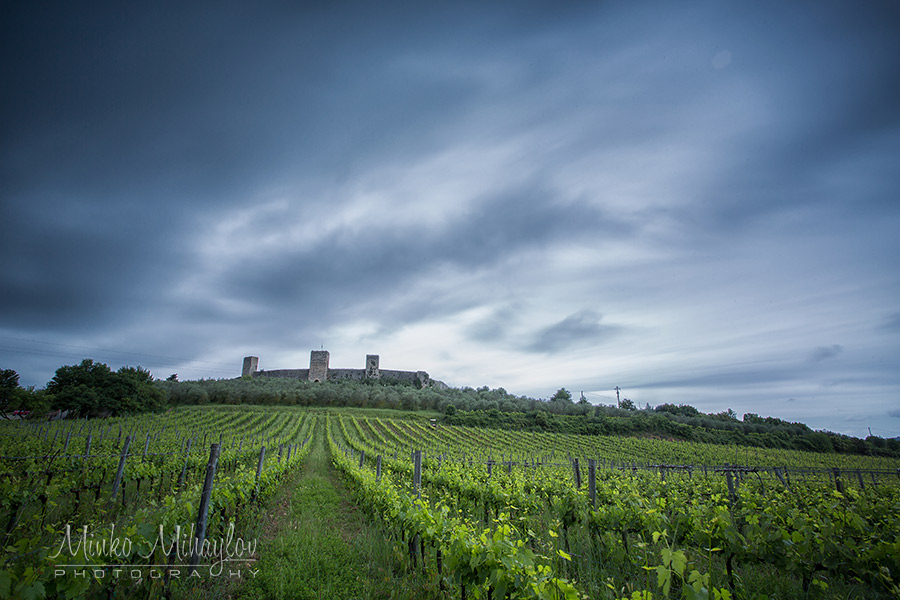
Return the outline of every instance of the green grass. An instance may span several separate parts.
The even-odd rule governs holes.
[[[243,576],[241,581],[217,582],[206,589],[181,590],[177,597],[246,600],[279,598],[348,600],[353,599],[375,599],[440,598],[435,580],[426,580],[409,570],[399,543],[385,538],[384,534],[353,502],[351,494],[332,465],[325,444],[324,431],[320,430],[312,438],[313,446],[302,467],[287,480],[280,493],[269,500],[256,523],[250,526],[259,542],[258,559],[253,568],[260,570],[255,577]]]

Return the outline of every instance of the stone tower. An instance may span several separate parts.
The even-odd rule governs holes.
[[[246,356],[243,361],[242,376],[248,376],[252,377],[254,373],[258,370],[258,364],[259,358],[255,356]]]
[[[327,381],[329,365],[329,352],[323,350],[317,351],[313,350],[311,353],[309,373],[309,381],[322,382]]]
[[[379,355],[366,355],[366,368],[365,377],[375,379],[380,378],[379,359]]]

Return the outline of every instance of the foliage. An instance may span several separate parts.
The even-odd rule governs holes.
[[[0,369],[0,394],[3,394],[0,399],[4,399],[7,392],[18,387],[19,385],[19,375],[15,370],[9,369]]]
[[[572,396],[570,392],[564,388],[560,388],[551,398],[551,402],[565,402],[572,403]]]
[[[220,440],[220,453],[207,515],[207,539],[226,537],[232,525],[258,501],[274,493],[286,473],[301,462],[308,452],[309,433],[314,429],[316,417],[300,411],[230,411],[220,408],[214,411],[187,409],[109,419],[58,420],[49,423],[5,422],[0,441],[0,455],[23,457],[0,465],[0,522],[5,523],[4,554],[0,564],[0,598],[167,598],[176,581],[163,594],[160,565],[187,562],[165,551],[157,535],[164,530],[170,533],[195,523],[210,452],[207,438]],[[65,549],[60,543],[68,527],[83,527],[99,540],[129,540],[115,551],[90,549],[78,543]],[[127,586],[118,585],[112,569],[115,565],[139,568],[144,580],[130,580]],[[114,424],[140,441],[127,446],[127,439],[113,433]],[[126,369],[121,378],[146,379],[140,369]],[[264,461],[259,459],[266,444],[270,450]],[[117,465],[123,464],[121,484],[117,474]],[[226,442],[221,431],[230,433]],[[197,438],[191,445],[188,434]]]
[[[747,448],[633,437],[571,435],[497,427],[430,426],[420,415],[369,409],[295,409],[241,406],[179,407],[162,414],[46,422],[10,421],[0,423],[0,454],[22,458],[6,463],[0,477],[0,522],[6,523],[6,558],[0,569],[0,597],[161,597],[163,582],[150,579],[148,586],[112,588],[99,579],[54,574],[62,565],[109,562],[103,555],[52,557],[66,523],[86,523],[99,539],[113,538],[113,528],[146,549],[155,537],[156,529],[194,521],[210,443],[219,442],[221,451],[209,511],[208,530],[217,537],[259,498],[272,495],[313,444],[322,455],[326,436],[334,465],[346,476],[361,513],[370,516],[418,572],[454,598],[746,598],[783,597],[879,599],[896,596],[900,559],[900,488],[890,459],[777,450],[750,454]],[[612,420],[601,415],[567,416],[547,412],[505,413],[494,407],[486,411],[458,411],[454,418],[474,414],[498,423],[510,417],[550,424]],[[782,471],[731,467],[665,468],[661,465],[747,465],[749,459],[760,465],[781,465]],[[131,438],[119,497],[109,484]],[[118,555],[123,563],[167,564],[165,555],[140,556]],[[420,485],[413,482],[412,450],[422,450]],[[577,484],[572,469],[596,476]],[[176,597],[196,597],[189,588],[176,588]],[[823,475],[809,475],[809,466],[829,467]],[[642,418],[667,420],[651,411],[637,411]],[[654,469],[636,467],[634,462],[655,464]],[[145,380],[139,369],[129,375]],[[258,480],[255,469],[265,457]],[[323,498],[313,489],[310,500]]]
[[[517,432],[445,426],[433,429],[416,422],[347,416],[344,412],[331,416],[330,437],[336,464],[359,484],[360,506],[369,507],[406,540],[416,536],[441,548],[453,583],[465,585],[476,596],[489,585],[499,597],[528,597],[527,586],[511,587],[519,566],[530,566],[532,577],[545,567],[547,577],[567,582],[591,597],[718,599],[782,597],[886,598],[895,590],[900,546],[897,537],[900,495],[895,474],[885,468],[871,484],[852,470],[890,463],[880,459],[782,451],[765,453],[760,464],[790,465],[791,474],[743,468],[670,469],[667,473],[632,467],[634,460],[676,465],[687,459],[718,466],[735,460],[729,447],[650,440]],[[562,457],[597,456],[594,504],[584,483],[575,483],[571,464]],[[799,465],[834,466],[844,471],[842,486],[827,476],[807,478]],[[409,448],[423,448],[420,489],[410,492],[413,466]],[[472,539],[461,547],[446,544],[446,531],[466,531]],[[381,486],[372,470],[381,469]],[[864,597],[847,591],[864,588]]]
[[[165,407],[165,395],[154,383],[150,372],[139,367],[123,367],[114,373],[106,364],[96,363],[91,359],[85,359],[78,365],[60,367],[46,389],[51,396],[53,408],[64,410],[69,410],[80,416],[109,416],[161,410]]]
[[[700,411],[694,407],[689,405],[684,405],[684,404],[676,406],[675,405],[666,403],[661,405],[656,406],[654,410],[657,412],[664,412],[676,415],[691,417],[693,417],[701,415]]]
[[[49,399],[44,390],[36,390],[32,387],[23,388],[18,385],[19,376],[16,371],[9,369],[2,369],[0,373],[0,416],[10,419],[10,414],[16,411],[25,411],[29,417],[45,415],[50,409]]]
[[[451,513],[449,507],[441,503],[432,504],[406,491],[401,483],[388,476],[378,477],[344,452],[338,440],[346,441],[346,428],[342,420],[339,425],[340,433],[334,430],[329,419],[325,424],[329,445],[335,466],[345,474],[355,487],[360,503],[374,514],[382,516],[389,525],[399,530],[404,538],[410,540],[410,552],[414,558],[419,547],[437,546],[450,575],[443,579],[472,592],[477,599],[483,589],[490,589],[487,597],[514,598],[528,598],[536,600],[577,600],[581,597],[573,583],[553,572],[548,557],[539,555],[527,547],[507,515],[499,515],[493,527],[478,527],[461,515]]]
[[[14,404],[16,397],[16,393],[19,388],[19,375],[15,370],[9,369],[2,369],[0,372],[0,413],[5,414],[9,410],[15,410]]]

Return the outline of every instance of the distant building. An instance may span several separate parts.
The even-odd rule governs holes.
[[[405,371],[380,369],[378,355],[366,355],[365,368],[361,369],[334,369],[329,366],[329,352],[324,350],[312,350],[310,357],[310,364],[308,369],[258,370],[259,358],[255,356],[244,357],[243,363],[242,376],[259,377],[285,378],[318,382],[345,380],[363,381],[369,379],[387,379],[400,381],[423,387],[433,387],[439,389],[447,389],[447,385],[441,381],[431,379],[426,371]]]

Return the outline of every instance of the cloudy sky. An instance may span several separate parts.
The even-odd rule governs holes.
[[[258,355],[263,369],[307,367],[310,349],[328,348],[332,366],[362,368],[366,353],[380,354],[382,368],[424,370],[454,386],[503,387],[513,394],[547,398],[562,386],[597,403],[615,403],[615,385],[636,404],[689,403],[705,411],[756,412],[854,435],[900,436],[900,11],[895,2],[742,2],[636,3],[626,2],[318,3],[5,3],[0,18],[0,367],[18,370],[22,384],[43,387],[58,367],[90,357],[111,365],[143,365],[159,377],[237,377],[244,355]]]

